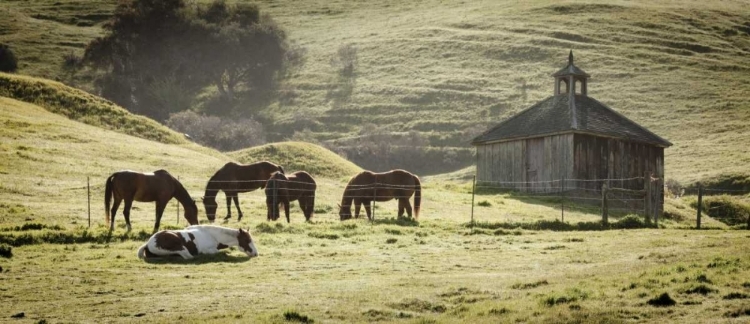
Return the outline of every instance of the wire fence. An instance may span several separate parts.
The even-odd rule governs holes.
[[[735,206],[731,201],[727,201],[726,196],[750,195],[750,190],[719,188],[704,188],[700,183],[696,188],[688,190],[684,190],[683,193],[697,195],[696,211],[697,209],[696,228],[701,229],[702,215],[705,211],[715,219],[719,220],[724,223],[731,226],[745,224],[747,229],[750,229],[750,210],[741,206]]]
[[[497,195],[530,203],[526,208],[539,208],[546,213],[552,212],[559,213],[559,220],[565,222],[565,212],[577,212],[593,214],[613,213],[615,215],[635,214],[657,220],[657,214],[662,211],[653,205],[663,206],[664,193],[671,192],[664,186],[652,186],[650,195],[658,198],[649,204],[646,188],[651,184],[662,183],[662,179],[641,177],[597,179],[561,179],[542,181],[485,181],[475,182],[472,186],[472,205],[466,211],[474,222],[474,211],[477,204],[474,196],[487,197]],[[334,202],[329,201],[323,202],[325,209],[315,211],[316,216],[326,215],[338,219],[339,210],[330,206],[342,207],[348,209],[360,203],[360,207],[370,207],[373,219],[379,198],[385,195],[392,199],[405,199],[413,201],[415,191],[419,190],[424,201],[424,187],[420,186],[383,183],[352,185],[343,184],[332,189],[339,193]],[[239,193],[256,190],[265,185],[268,180],[227,180],[217,181],[193,178],[179,179],[188,190],[190,196],[200,204],[201,199],[222,197],[228,198]],[[703,198],[722,195],[749,195],[750,190],[713,188],[699,188],[684,190],[682,194],[689,195],[694,194],[698,196],[698,213],[697,228],[701,226],[700,222],[701,212],[708,212],[714,215],[722,212],[720,205],[703,206]],[[310,183],[306,182],[280,179],[274,180],[285,185],[284,190],[291,195],[316,197],[316,189],[309,188]],[[91,192],[103,191],[104,187],[103,181],[93,185],[87,176],[85,187],[76,187],[75,190],[87,189],[86,203],[91,227]],[[734,216],[729,222],[737,223],[746,222],[750,228],[750,216]],[[173,207],[177,210],[177,225],[181,222],[180,205],[175,201]],[[486,216],[501,221],[499,213],[494,208],[494,214]],[[205,189],[211,183],[221,190],[209,191]],[[94,194],[94,201],[98,200],[99,194]],[[274,203],[280,202],[278,197],[274,197]],[[217,192],[211,196],[206,192]],[[167,220],[168,210],[163,219]],[[328,193],[332,188],[326,188]]]
[[[474,194],[482,195],[502,193],[507,193],[510,198],[546,201],[558,205],[560,212],[560,220],[565,222],[565,210],[578,211],[593,213],[613,212],[617,214],[634,214],[645,216],[649,215],[646,193],[644,189],[645,183],[644,177],[633,177],[629,178],[585,179],[560,179],[540,181],[479,181],[473,187]],[[602,188],[608,188],[606,196],[607,204],[603,204]],[[660,179],[650,179],[649,184],[653,181]]]

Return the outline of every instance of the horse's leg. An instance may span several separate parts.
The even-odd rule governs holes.
[[[110,211],[111,216],[110,223],[110,231],[114,231],[115,217],[115,215],[117,211],[122,200],[121,198],[115,198],[113,202],[113,204]]]
[[[177,252],[179,255],[185,259],[192,259],[193,257],[193,255],[185,248],[181,249],[183,250],[177,251]]]
[[[126,223],[127,228],[127,232],[130,232],[131,230],[130,216],[130,212],[132,205],[133,200],[126,197],[124,206],[123,213]],[[114,216],[113,219],[114,221]]]
[[[362,203],[359,199],[355,199],[351,202],[355,205],[355,218],[359,218],[359,216],[361,208],[361,203]]]
[[[240,221],[241,220],[243,216],[242,212],[240,208],[238,197],[238,195],[234,195],[233,198],[235,205],[237,209],[238,215],[238,219],[236,220]]]
[[[398,201],[398,218],[402,218],[404,213],[405,207],[404,200],[403,198],[399,198]]]
[[[366,200],[362,202],[364,206],[368,220],[372,220],[371,211],[371,201],[367,200]]]
[[[154,228],[152,233],[156,233],[158,230],[160,226],[160,221],[162,217],[164,211],[167,205],[167,202],[161,202],[157,200],[156,205],[155,219],[155,223]]]
[[[305,217],[307,221],[310,221],[314,210],[314,197],[307,197],[303,200],[305,200],[305,207],[303,210]]]
[[[407,214],[409,218],[412,218],[412,207],[409,201],[409,198],[404,198],[404,203]]]
[[[225,220],[227,220],[231,219],[231,208],[232,196],[229,195],[231,194],[226,194],[226,201],[228,213],[226,217],[225,216]]]
[[[285,199],[283,200],[285,215],[288,223],[290,223],[290,219],[289,215],[290,209],[290,203],[289,199]]]

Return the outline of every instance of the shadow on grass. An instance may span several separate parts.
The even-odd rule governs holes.
[[[218,263],[240,263],[249,261],[252,258],[245,256],[238,256],[232,255],[226,252],[220,252],[220,253],[209,255],[198,255],[191,259],[184,259],[179,256],[171,256],[147,258],[143,261],[150,264],[195,264]]]
[[[637,215],[628,215],[616,221],[605,224],[599,221],[591,222],[586,222],[570,223],[557,220],[550,221],[542,220],[535,222],[530,222],[526,223],[522,222],[471,222],[463,224],[464,227],[469,227],[493,230],[500,229],[513,229],[536,230],[567,231],[596,231],[618,229],[628,229],[657,228],[653,223],[645,221]]]
[[[380,225],[394,225],[408,227],[419,227],[419,222],[413,218],[401,217],[395,218],[384,218],[378,219],[376,218],[373,222],[373,224]]]

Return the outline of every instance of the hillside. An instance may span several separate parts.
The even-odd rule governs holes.
[[[92,218],[95,224],[103,221],[102,201],[104,180],[113,172],[125,169],[144,171],[165,169],[176,176],[200,176],[206,178],[229,159],[219,153],[206,149],[191,149],[195,144],[183,146],[165,144],[127,135],[80,123],[52,113],[38,106],[0,96],[0,118],[3,124],[0,130],[0,195],[2,199],[0,206],[0,222],[4,225],[15,225],[27,222],[38,222],[64,225],[85,224],[87,216],[87,177],[90,178]],[[149,212],[139,214],[153,222],[153,204],[143,204],[138,207]],[[200,195],[201,187],[186,185],[193,196]]]
[[[384,2],[310,1],[263,1],[259,4],[289,30],[290,37],[309,49],[306,66],[283,87],[282,98],[265,113],[273,123],[266,126],[272,140],[288,138],[296,131],[310,129],[317,139],[353,150],[369,128],[400,135],[415,131],[434,146],[471,150],[467,141],[476,133],[552,94],[552,74],[566,63],[568,50],[574,49],[577,65],[592,75],[589,94],[675,144],[666,150],[666,175],[687,184],[713,177],[749,177],[745,166],[750,160],[750,103],[750,17],[746,1],[703,2],[639,1],[610,1],[603,4],[580,1],[469,2],[428,0],[417,2],[388,1]],[[60,58],[35,54],[54,46],[56,53],[81,53],[86,41],[101,33],[97,28],[114,5],[110,2],[56,1],[37,0],[16,5],[0,4],[13,19],[0,23],[0,41],[19,47],[23,73],[65,79]],[[358,63],[354,80],[340,80],[330,62],[340,45],[351,44],[358,50]],[[471,159],[459,154],[465,166],[472,163]],[[73,81],[86,88],[86,79]],[[43,35],[36,30],[52,31]]]
[[[277,143],[232,153],[228,156],[211,149],[186,141],[183,136],[150,119],[135,115],[103,99],[53,81],[17,75],[0,74],[0,198],[0,223],[8,227],[32,221],[65,226],[87,223],[88,213],[87,179],[90,183],[92,221],[95,225],[103,222],[102,200],[104,179],[113,172],[125,169],[141,171],[167,170],[180,179],[195,199],[200,199],[209,177],[229,160],[249,163],[261,160],[275,161],[295,170],[306,170],[317,176],[335,178],[332,182],[339,183],[338,178],[346,178],[361,169],[324,148],[305,143]],[[135,204],[133,216],[134,223],[140,226],[153,222],[154,204]],[[330,191],[331,200],[341,193]],[[124,224],[120,215],[118,225]],[[248,201],[244,201],[244,205],[253,205]]]
[[[330,151],[322,147],[312,144],[300,142],[282,142],[269,144],[228,153],[226,154],[241,163],[251,163],[263,160],[273,161],[283,166],[286,172],[291,172],[303,170],[308,172],[314,177],[322,177],[335,179],[340,178],[346,179],[363,170],[361,168]]]

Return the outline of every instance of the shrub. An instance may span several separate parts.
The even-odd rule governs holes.
[[[291,321],[303,323],[314,323],[314,320],[305,315],[302,315],[295,311],[285,311],[283,315],[285,320],[287,321]]]
[[[676,301],[670,297],[668,293],[664,292],[666,293],[663,293],[659,296],[651,299],[647,301],[647,304],[658,307],[674,306],[676,303]]]
[[[18,65],[17,59],[15,55],[11,49],[5,44],[0,44],[0,72],[8,72],[12,73],[17,71]]]
[[[745,223],[750,215],[750,205],[741,201],[737,198],[729,195],[722,195],[718,196],[704,196],[701,207],[703,212],[724,223],[731,226]],[[697,200],[690,202],[690,206],[697,209]]]
[[[694,286],[690,288],[685,290],[684,292],[688,294],[696,294],[707,295],[714,292],[715,292],[719,291],[715,289],[710,287],[703,284],[699,284],[701,285]]]
[[[12,248],[9,246],[5,244],[0,244],[0,255],[1,257],[10,258],[12,257]]]
[[[186,134],[197,143],[215,148],[222,151],[230,151],[260,145],[265,142],[265,137],[263,127],[261,124],[253,119],[247,118],[235,119],[201,115],[191,111],[185,111],[173,114],[166,122],[167,126],[175,130]]]
[[[677,180],[673,179],[670,178],[665,181],[665,185],[667,190],[667,194],[671,196],[676,198],[681,196],[684,192],[684,188]]]

